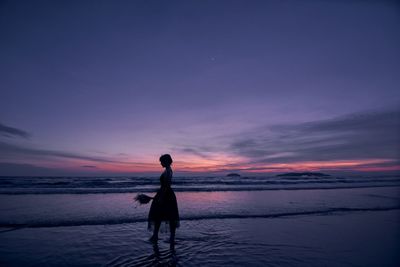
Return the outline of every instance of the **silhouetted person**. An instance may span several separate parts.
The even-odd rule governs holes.
[[[161,188],[157,192],[152,202],[149,213],[148,220],[148,229],[150,230],[154,227],[152,236],[149,241],[156,242],[158,239],[158,233],[160,228],[161,222],[169,223],[170,233],[170,242],[174,244],[175,236],[175,232],[177,227],[179,227],[179,215],[176,197],[174,192],[171,187],[172,179],[173,172],[171,168],[171,165],[173,161],[169,154],[164,154],[159,159],[161,164],[166,170],[161,174],[160,179]]]

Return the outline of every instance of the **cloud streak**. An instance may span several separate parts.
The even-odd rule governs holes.
[[[396,109],[371,111],[348,114],[343,116],[320,120],[298,123],[264,125],[250,129],[239,134],[223,136],[215,146],[211,154],[209,148],[197,145],[181,147],[179,151],[211,161],[216,153],[223,154],[230,158],[236,158],[238,161],[222,162],[214,162],[214,170],[231,170],[256,172],[306,169],[345,170],[393,170],[400,169],[400,110]],[[210,140],[210,143],[215,143],[215,140]]]
[[[234,137],[228,146],[232,153],[246,157],[253,163],[287,163],[299,161],[332,160],[371,159],[376,158],[399,159],[400,135],[400,110],[387,110],[387,111],[356,113],[331,119],[295,124],[276,125],[261,127]]]
[[[369,112],[355,113],[329,119],[299,123],[267,125],[260,126],[235,135],[226,135],[211,139],[209,143],[188,145],[177,144],[173,150],[180,156],[176,164],[180,171],[197,172],[216,172],[233,171],[256,172],[274,172],[290,170],[312,169],[331,170],[362,170],[373,171],[396,170],[400,169],[399,151],[400,143],[400,109]],[[20,162],[25,159],[43,162],[45,167],[47,161],[70,160],[77,167],[117,173],[123,171],[132,173],[136,170],[153,171],[159,166],[155,163],[122,161],[111,157],[103,157],[63,151],[36,148],[8,142],[0,141],[0,160],[9,162],[12,158]]]
[[[31,137],[31,134],[23,130],[5,125],[1,123],[0,124],[0,135],[8,137],[19,137],[24,138],[26,139]]]
[[[28,156],[49,157],[53,157],[70,159],[74,159],[90,161],[105,163],[119,163],[118,161],[97,157],[83,155],[75,153],[53,150],[40,149],[21,146],[13,144],[6,143],[4,142],[0,142],[0,153],[6,157],[15,156]]]

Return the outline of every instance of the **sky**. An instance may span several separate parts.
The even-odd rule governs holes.
[[[400,6],[394,1],[147,1],[0,1],[0,175],[128,175],[160,172],[159,156],[169,152],[174,160],[174,169],[183,174],[239,172],[244,173],[269,173],[293,171],[337,171],[400,172]]]

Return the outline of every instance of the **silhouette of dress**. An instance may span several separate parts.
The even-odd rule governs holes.
[[[179,227],[179,214],[177,202],[175,194],[171,187],[172,177],[172,169],[168,166],[165,171],[161,174],[160,179],[161,188],[157,192],[152,202],[149,213],[148,218],[148,229],[151,230],[156,222],[174,223],[176,227]]]

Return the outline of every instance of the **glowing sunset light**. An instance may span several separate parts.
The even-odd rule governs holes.
[[[373,159],[322,161],[312,161],[285,163],[260,164],[247,162],[242,158],[232,159],[225,155],[218,157],[218,160],[210,160],[199,158],[189,157],[191,160],[179,160],[174,162],[173,166],[176,171],[183,173],[214,173],[236,171],[255,173],[284,172],[289,171],[308,171],[331,170],[339,170],[376,171],[395,171],[400,169],[400,165],[388,166],[378,166],[381,164],[389,164],[394,161],[390,159]],[[156,173],[160,171],[161,167],[158,162],[138,163],[130,162],[108,163],[103,163],[83,162],[76,162],[49,164],[46,166],[54,168],[61,168],[76,170],[83,170],[89,172],[122,173]]]
[[[245,159],[241,157],[235,156],[231,156],[224,154],[217,154],[219,155],[214,155],[208,159],[206,158],[190,156],[186,157],[183,156],[182,158],[174,163],[174,166],[178,169],[186,171],[202,172],[213,171],[217,171],[223,169],[229,170],[231,167],[229,166],[243,164],[245,163]]]
[[[346,170],[350,169],[363,171],[362,170],[374,171],[374,168],[381,170],[391,170],[391,168],[396,169],[392,167],[389,168],[385,167],[372,167],[371,165],[375,164],[390,163],[394,160],[382,159],[370,159],[364,160],[355,160],[323,161],[314,161],[302,162],[284,163],[272,164],[258,165],[256,164],[243,169],[250,172],[265,172],[288,171],[307,171],[330,170]]]
[[[372,172],[376,172],[393,171],[400,171],[400,165],[396,165],[398,166],[386,166],[378,167],[380,166],[374,167],[357,167],[353,169],[357,171]]]

